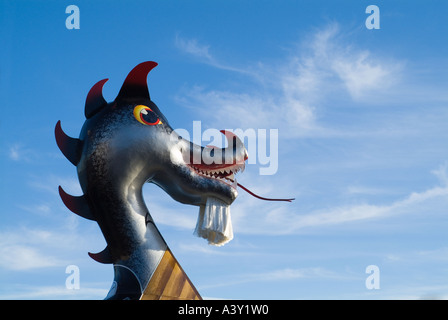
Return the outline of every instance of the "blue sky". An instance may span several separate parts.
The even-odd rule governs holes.
[[[232,299],[397,299],[448,298],[448,129],[448,49],[446,16],[448,5],[445,1],[144,1],[1,1],[0,6],[0,96],[1,106],[0,129],[1,192],[0,239],[0,299],[104,299],[113,278],[112,266],[95,263],[86,253],[100,251],[106,245],[98,226],[71,213],[62,203],[57,192],[58,184],[73,195],[81,195],[75,169],[61,154],[54,141],[54,126],[59,119],[66,133],[76,138],[84,121],[84,102],[89,88],[100,79],[110,78],[104,89],[105,100],[113,101],[128,72],[140,62],[151,60],[159,62],[148,78],[151,96],[174,128],[193,129],[193,121],[201,121],[202,129],[278,129],[278,170],[272,175],[260,175],[260,160],[255,152],[255,163],[248,164],[238,181],[255,192],[270,197],[296,197],[294,203],[272,203],[260,201],[242,191],[231,207],[235,238],[223,247],[213,247],[193,235],[198,208],[178,204],[154,185],[145,185],[144,194],[149,210],[178,260],[204,297]],[[80,10],[80,30],[67,30],[65,8],[74,3]],[[365,8],[374,3],[380,10],[380,29],[367,30]],[[80,290],[66,289],[68,265],[78,265],[80,272]],[[380,289],[366,289],[368,265],[376,265],[380,272]]]

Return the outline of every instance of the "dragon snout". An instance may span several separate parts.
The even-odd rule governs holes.
[[[245,162],[248,158],[248,153],[243,143],[237,135],[229,131],[221,130],[220,132],[224,134],[227,140],[228,146],[225,148],[219,148],[215,146],[209,146],[203,147],[192,144],[190,144],[189,152],[184,152],[183,156],[186,163],[190,166],[197,170],[208,171],[215,171],[223,173],[233,171],[244,170]]]

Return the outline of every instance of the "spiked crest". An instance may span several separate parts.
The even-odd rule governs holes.
[[[115,100],[118,101],[136,99],[150,99],[149,92],[147,86],[147,75],[153,68],[157,66],[157,62],[148,61],[139,64],[128,74]],[[55,127],[55,134],[56,142],[59,148],[64,155],[73,165],[78,166],[81,156],[83,145],[83,141],[77,138],[73,138],[69,136],[62,130],[61,121],[58,121]],[[104,98],[102,92],[104,84],[109,80],[104,79],[97,82],[90,90],[86,98],[84,112],[86,119],[90,119],[106,107],[108,103]],[[86,195],[74,196],[67,194],[59,185],[59,193],[63,202],[69,210],[82,217],[90,220],[97,221],[89,206],[89,200]],[[112,263],[112,257],[107,246],[101,253],[89,253],[89,256],[95,260],[102,263]]]

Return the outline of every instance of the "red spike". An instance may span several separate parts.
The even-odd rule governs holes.
[[[88,252],[88,254],[91,258],[100,263],[107,264],[111,264],[114,262],[108,247],[107,246],[104,250],[98,253],[94,253]]]
[[[121,88],[116,100],[127,98],[143,98],[150,99],[150,98],[147,86],[147,78],[148,74],[152,69],[158,65],[156,62],[151,61],[147,61],[139,64],[133,68],[126,78]]]
[[[84,196],[73,196],[68,194],[63,190],[61,186],[59,186],[59,193],[62,200],[66,207],[74,213],[84,218],[91,220],[96,221],[96,220],[91,212],[87,202]]]
[[[65,156],[73,165],[77,166],[80,159],[81,153],[82,142],[78,139],[70,137],[63,132],[60,119],[55,126],[55,136],[58,147]]]
[[[96,83],[90,90],[87,96],[85,104],[85,116],[87,119],[91,117],[96,113],[106,104],[107,104],[106,100],[103,97],[102,91],[104,84],[109,80],[107,79],[103,79]]]

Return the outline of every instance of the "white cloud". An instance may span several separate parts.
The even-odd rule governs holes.
[[[338,279],[347,278],[347,277],[321,267],[312,267],[308,268],[287,268],[257,273],[249,273],[233,275],[231,280],[223,281],[202,285],[197,289],[201,290],[211,288],[230,286],[246,283],[255,282],[259,283],[262,282],[268,282],[272,281],[276,282],[283,281],[291,281],[303,279],[317,278],[322,279]]]
[[[320,74],[323,81],[338,79],[348,92],[353,99],[357,100],[371,93],[378,93],[382,90],[389,89],[399,80],[403,65],[402,61],[391,60],[387,60],[383,57],[375,57],[369,50],[358,48],[351,44],[346,42],[338,24],[331,24],[326,28],[319,31],[315,34],[309,46],[310,52],[307,59],[313,62],[307,64],[310,72]]]
[[[19,146],[17,145],[10,147],[9,154],[10,159],[17,161],[21,158],[20,157]]]
[[[0,267],[5,269],[14,270],[27,270],[64,265],[63,261],[55,257],[50,256],[47,251],[42,247],[47,247],[52,241],[55,246],[60,245],[61,237],[56,240],[54,234],[47,231],[34,229],[34,230],[23,228],[14,232],[6,232],[0,233],[0,255],[3,259],[0,259]]]
[[[420,192],[412,192],[407,196],[387,204],[380,204],[360,203],[316,209],[310,212],[300,212],[300,198],[293,203],[277,204],[255,201],[251,198],[243,197],[232,208],[232,218],[235,234],[253,234],[276,235],[296,234],[306,229],[315,228],[331,225],[338,225],[375,219],[388,219],[401,215],[420,214],[423,206],[428,211],[433,207],[440,211],[439,199],[448,200],[448,187],[441,179],[441,184]],[[254,191],[261,194],[269,194],[269,191],[259,192],[264,188],[257,187]],[[439,169],[438,174],[443,177],[446,173],[446,169]],[[277,194],[280,189],[276,189]]]
[[[340,77],[350,94],[354,98],[360,98],[369,91],[375,91],[389,85],[390,84],[393,70],[386,67],[377,62],[370,61],[369,57],[369,53],[359,53],[357,56],[355,61],[350,61],[345,58],[340,57],[333,62],[332,67],[336,74]]]
[[[51,228],[45,229],[22,227],[0,232],[0,263],[0,269],[19,271],[23,271],[54,267],[64,267],[70,264],[69,259],[74,256],[78,250],[84,254],[85,249],[95,236],[90,237],[86,231],[84,234],[79,233],[70,221],[73,221],[75,215],[70,215],[66,217],[67,225],[57,229]]]
[[[263,281],[284,281],[298,279],[319,277],[317,278],[333,278],[338,276],[333,272],[320,267],[313,267],[311,268],[297,268],[299,269],[288,268],[277,270],[275,270],[257,274],[248,274],[241,276],[249,281],[256,281],[254,282]]]
[[[225,64],[221,62],[210,53],[210,45],[201,44],[197,39],[191,38],[186,38],[180,37],[178,33],[175,38],[174,44],[180,51],[184,52],[206,64],[210,65],[216,68],[231,71],[240,73],[251,74],[249,70],[239,68]]]
[[[60,186],[68,193],[75,196],[78,195],[82,195],[82,190],[79,183],[78,179],[74,173],[72,177],[67,177],[59,176],[52,174],[45,175],[44,177],[40,176],[34,176],[29,179],[28,185],[37,190],[45,192],[52,195],[59,197],[58,186]]]
[[[11,146],[10,146],[8,154],[9,158],[14,161],[29,161],[32,160],[30,159],[35,157],[35,153],[33,150],[25,148],[21,145],[21,144],[17,143]]]
[[[201,113],[213,119],[213,123],[231,123],[242,128],[282,128],[285,136],[296,137],[327,134],[332,132],[319,124],[317,110],[323,104],[331,107],[334,98],[344,91],[354,100],[367,100],[374,94],[390,90],[400,77],[402,64],[396,61],[388,61],[375,57],[367,50],[359,49],[345,42],[337,25],[333,24],[307,38],[291,55],[276,63],[252,65],[245,70],[256,83],[252,91],[239,92],[231,91],[206,90],[197,86],[185,92],[178,102],[200,109]],[[176,38],[177,45],[185,51],[198,57],[205,63],[221,68],[224,64],[218,63],[209,52],[209,46],[201,45],[195,40],[185,40]]]
[[[44,216],[48,216],[52,211],[52,206],[46,203],[42,203],[40,204],[26,205],[18,204],[17,207],[27,212]]]
[[[440,198],[448,198],[448,187],[437,186],[421,192],[414,192],[403,198],[386,205],[367,204],[369,203],[317,209],[311,212],[300,212],[299,206],[294,203],[276,204],[271,204],[246,196],[239,199],[237,204],[231,205],[232,219],[235,234],[285,235],[299,233],[303,230],[311,228],[317,228],[330,225],[338,225],[375,219],[389,219],[398,215],[409,214],[414,214],[419,210],[421,205],[430,205],[431,201],[435,201]],[[189,207],[184,211],[180,211],[175,208],[167,211],[168,206],[164,206],[159,202],[156,206],[153,202],[150,207],[154,209],[155,222],[184,229],[193,229],[196,222],[195,208]],[[259,194],[269,194],[269,191],[261,192],[256,189]]]
[[[368,221],[375,219],[389,219],[402,215],[419,215],[423,206],[428,210],[433,207],[439,209],[438,200],[443,199],[448,200],[448,187],[442,179],[447,173],[447,167],[443,165],[437,171],[441,184],[420,192],[411,192],[406,196],[386,204],[360,203],[337,206],[329,206],[320,208],[307,212],[301,212],[300,205],[300,197],[291,203],[277,203],[262,201],[254,198],[240,190],[240,194],[237,200],[231,207],[232,221],[235,234],[258,235],[284,235],[297,234],[310,229],[317,230],[321,227],[336,225],[345,225],[350,223]],[[177,228],[193,230],[197,217],[197,207],[187,206],[178,203],[172,204],[173,200],[161,190],[152,190],[151,192],[145,191],[144,194],[151,212],[157,224],[169,225]],[[256,194],[265,195],[280,194],[288,195],[290,191],[284,191],[291,187],[291,183],[278,183],[279,187],[258,183],[254,180],[252,189]],[[357,187],[350,191],[355,194],[364,193],[384,194],[384,190]],[[253,180],[255,178],[248,175],[247,180]]]
[[[438,169],[431,171],[440,181],[442,185],[447,186],[448,186],[448,162],[443,163],[445,164],[440,165]]]
[[[48,267],[52,267],[60,265],[60,261],[53,257],[50,257],[43,253],[37,248],[29,246],[21,245],[3,245],[0,249],[0,254],[2,258],[0,262],[0,267],[5,269],[14,270],[29,270]]]
[[[54,300],[69,299],[79,300],[92,299],[101,299],[107,295],[108,289],[97,288],[93,285],[83,283],[80,289],[74,290],[65,288],[65,286],[19,286],[13,291],[9,293],[0,294],[0,299],[5,300],[43,299],[47,300],[50,299]]]
[[[175,39],[175,43],[176,47],[185,52],[199,58],[206,59],[204,60],[210,63],[215,61],[214,60],[214,59],[209,52],[210,45],[205,45],[199,44],[198,40],[196,39],[190,39],[182,38],[178,35],[176,35]]]
[[[391,192],[390,190],[377,188],[364,186],[354,185],[350,186],[348,186],[346,190],[347,194],[352,195],[370,195],[387,194]]]

